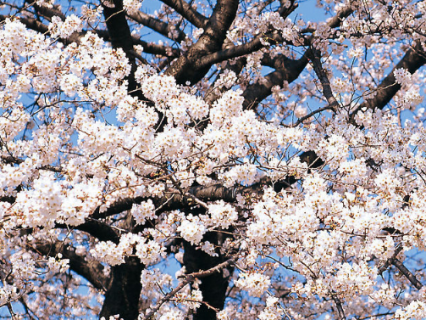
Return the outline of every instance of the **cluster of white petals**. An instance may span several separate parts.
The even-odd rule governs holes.
[[[255,297],[259,297],[264,294],[271,284],[271,280],[266,276],[260,273],[251,273],[249,274],[245,273],[241,273],[238,280],[235,283],[236,286],[242,289],[247,291],[250,295]]]
[[[41,309],[38,319],[62,317],[61,307],[51,300],[59,295],[69,305],[64,317],[87,318],[100,311],[102,296],[122,268],[138,265],[135,285],[141,286],[140,320],[153,311],[152,320],[182,320],[208,306],[217,311],[217,319],[292,319],[343,318],[341,308],[349,317],[367,319],[382,314],[390,319],[426,319],[425,267],[422,257],[426,248],[426,130],[423,104],[425,72],[394,62],[419,52],[425,51],[426,7],[425,1],[318,1],[328,12],[341,13],[342,18],[312,23],[284,12],[293,9],[294,1],[280,1],[282,12],[265,11],[262,2],[240,1],[240,10],[226,34],[223,53],[234,45],[239,49],[254,43],[257,49],[246,53],[241,60],[224,61],[207,77],[192,86],[171,75],[193,44],[201,46],[209,30],[201,15],[191,17],[199,24],[188,37],[166,50],[170,67],[165,72],[145,62],[145,56],[168,45],[147,45],[133,33],[134,51],[106,44],[102,11],[115,8],[114,1],[83,5],[78,13],[48,16],[61,6],[42,0],[35,2],[45,13],[38,23],[47,22],[44,35],[31,30],[28,18],[5,19],[0,30],[0,189],[0,307],[22,302],[27,310]],[[221,310],[208,305],[203,283],[212,274],[233,285]],[[140,16],[156,23],[168,20],[170,39],[178,39],[181,22],[167,5],[152,16]],[[123,13],[137,16],[143,2],[139,0],[123,0]],[[259,87],[271,97],[246,102]],[[320,67],[310,58],[314,48],[322,55]],[[263,65],[284,69],[266,74]],[[394,90],[391,103],[384,92]],[[188,268],[205,260],[211,264]],[[387,78],[379,90],[377,79]],[[191,260],[193,251],[201,258]],[[424,55],[416,58],[424,65]],[[376,102],[387,98],[385,106]],[[300,54],[308,46],[308,54]],[[323,75],[317,79],[321,67]]]
[[[188,219],[183,220],[180,225],[177,229],[180,233],[183,238],[184,239],[189,242],[193,244],[199,244],[207,230],[203,223],[198,219],[195,217],[188,217]]]

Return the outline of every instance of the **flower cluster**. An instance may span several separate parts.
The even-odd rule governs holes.
[[[235,285],[229,299],[217,315],[217,319],[309,319],[334,316],[341,308],[348,317],[370,318],[382,307],[394,313],[394,319],[425,319],[425,290],[407,290],[426,277],[419,254],[426,249],[425,172],[426,134],[424,108],[417,108],[423,101],[424,60],[426,25],[426,4],[422,1],[320,1],[335,17],[321,23],[287,18],[288,10],[295,10],[295,1],[280,1],[280,11],[260,1],[243,1],[218,55],[210,55],[207,42],[212,24],[196,11],[201,9],[210,14],[212,8],[194,3],[186,19],[197,26],[183,42],[151,44],[137,39],[138,28],[130,35],[137,46],[108,45],[103,30],[94,25],[117,4],[104,0],[101,5],[88,2],[77,11],[70,2],[70,14],[52,14],[62,9],[51,1],[36,1],[41,19],[29,20],[32,9],[21,12],[8,3],[16,19],[5,19],[0,31],[0,234],[1,269],[7,274],[0,292],[0,305],[22,300],[39,317],[89,318],[100,310],[97,303],[123,263],[140,265],[141,317],[155,309],[155,319],[186,319],[193,309],[209,306],[202,276],[181,283],[182,275],[212,273]],[[233,55],[247,47],[251,48],[242,55],[208,67],[204,78],[194,85],[185,84],[185,74],[173,78],[181,65],[190,64],[196,69],[198,53],[208,58]],[[174,41],[186,27],[171,6],[165,6],[149,18],[155,28]],[[131,18],[142,7],[139,0],[123,0],[123,9]],[[305,47],[315,46],[322,55],[320,67],[309,59]],[[331,94],[315,72],[321,67],[331,84]],[[337,111],[327,109],[330,94],[340,103]],[[94,283],[84,291],[77,271]],[[52,299],[60,293],[68,309],[64,311]],[[174,277],[169,274],[173,265],[177,261],[183,266]],[[191,256],[190,245],[203,259]],[[230,257],[235,265],[222,267]],[[192,257],[196,267],[186,268]],[[89,300],[80,292],[88,291]]]
[[[54,16],[50,25],[49,26],[49,30],[52,37],[68,38],[75,32],[81,31],[83,26],[80,18],[73,14],[66,17],[65,21],[62,21],[60,17]]]
[[[143,236],[132,234],[128,234],[120,237],[120,241],[117,245],[111,241],[103,241],[98,243],[90,252],[92,256],[105,262],[111,265],[118,265],[124,263],[125,257],[134,254],[146,265],[151,265],[158,261],[164,253],[165,248],[164,248],[158,243],[152,240],[148,240]]]
[[[284,312],[279,306],[278,298],[274,297],[268,297],[266,303],[266,307],[258,316],[260,320],[277,320],[281,319]]]
[[[180,226],[177,229],[177,230],[185,240],[193,244],[198,244],[202,241],[203,236],[207,230],[203,223],[199,220],[199,218],[191,216],[189,216],[184,220],[182,221]]]
[[[140,204],[134,204],[131,211],[132,214],[135,219],[136,223],[141,224],[143,225],[147,219],[154,219],[155,217],[155,207],[152,201],[153,200],[148,199],[150,200],[143,202]]]
[[[216,203],[209,206],[209,212],[211,216],[212,223],[226,229],[227,228],[237,221],[238,218],[238,214],[236,210],[229,204],[227,204],[222,201]]]
[[[260,273],[241,273],[238,280],[235,283],[236,286],[242,289],[247,291],[250,295],[255,297],[259,297],[264,294],[269,287],[271,283],[270,277],[264,275]]]

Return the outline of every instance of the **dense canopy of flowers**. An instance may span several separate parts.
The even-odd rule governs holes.
[[[426,319],[425,261],[426,217],[426,115],[423,106],[426,53],[426,2],[405,0],[307,1],[195,1],[165,0],[154,14],[147,14],[145,3],[138,0],[114,0],[60,3],[7,0],[0,12],[0,274],[0,314],[18,319],[77,319],[94,317],[133,319]],[[298,7],[307,4],[315,7],[323,21],[309,21]],[[159,33],[154,39],[147,28]]]

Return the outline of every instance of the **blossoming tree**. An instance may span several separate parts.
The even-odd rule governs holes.
[[[295,0],[228,0],[206,1],[162,0],[160,9],[148,15],[149,6],[137,0],[64,1],[56,4],[49,0],[7,0],[2,2],[0,40],[0,315],[17,319],[189,319],[426,319],[425,261],[426,217],[426,149],[425,108],[421,108],[426,58],[426,1],[384,0],[317,1],[325,21],[308,22]],[[169,265],[180,263],[179,271]]]

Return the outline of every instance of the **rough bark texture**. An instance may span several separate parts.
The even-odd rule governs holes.
[[[107,320],[110,316],[119,314],[122,319],[126,320],[137,319],[139,314],[139,304],[140,294],[142,287],[140,279],[141,273],[144,267],[137,258],[126,258],[126,263],[112,267],[112,280],[110,288],[106,293],[104,303],[100,314],[100,318],[104,316]]]
[[[235,18],[239,1],[237,0],[218,0],[211,17],[204,28],[204,32],[196,43],[188,50],[186,54],[177,59],[166,71],[166,74],[175,77],[177,83],[184,84],[188,82],[192,84],[196,83],[201,80],[208,71],[212,64],[208,65],[199,65],[199,60],[204,56],[210,53],[215,52],[221,49],[226,37],[227,32],[232,23]]]
[[[225,294],[229,284],[229,276],[224,277],[223,269],[222,271],[208,276],[202,279],[199,288],[202,292],[204,301],[208,303],[210,306],[220,310],[223,308],[225,300]],[[207,270],[227,260],[223,255],[219,254],[219,257],[213,257],[197,249],[192,245],[184,241],[184,264],[188,273],[198,272],[200,270]],[[202,304],[200,308],[197,309],[193,316],[193,320],[205,320],[216,319],[216,311],[205,304]],[[212,243],[218,244],[218,234],[207,234],[204,240],[208,240]],[[229,267],[227,269],[230,275],[233,271],[233,268]]]
[[[66,259],[70,259],[70,269],[86,278],[94,287],[102,290],[106,290],[110,285],[110,279],[104,272],[104,267],[102,264],[95,261],[87,261],[84,256],[78,255],[75,253],[75,249],[70,246],[60,242],[53,243],[45,241],[43,242],[39,242],[36,247],[32,248],[35,252],[41,253],[48,256],[55,257],[60,253]]]
[[[373,98],[368,99],[361,104],[351,115],[351,120],[353,120],[357,112],[365,108],[370,109],[382,109],[390,102],[397,92],[401,89],[401,85],[395,82],[394,70],[402,68],[408,71],[412,74],[416,72],[421,67],[426,63],[426,55],[422,48],[422,44],[418,41],[409,49],[408,49],[404,56],[386,77],[382,81],[375,90],[376,94]]]
[[[122,0],[115,0],[113,9],[104,5],[103,7],[103,11],[110,41],[113,47],[123,49],[132,67],[130,75],[127,77],[128,83],[128,89],[133,95],[143,99],[143,96],[140,90],[135,91],[138,86],[135,79],[134,74],[137,68],[134,54],[132,54],[134,42],[126,17],[125,11],[123,9],[123,4]]]

